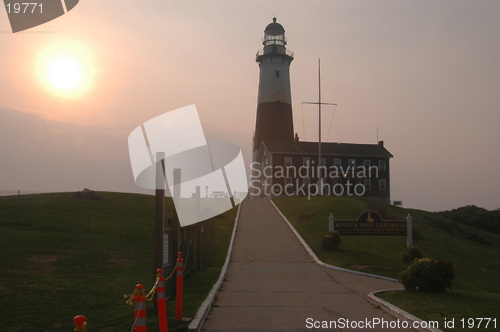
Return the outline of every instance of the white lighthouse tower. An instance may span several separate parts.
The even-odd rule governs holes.
[[[258,98],[258,102],[253,150],[253,162],[257,161],[257,153],[262,141],[293,141],[294,137],[289,68],[290,64],[293,59],[293,53],[286,49],[286,44],[285,31],[282,25],[276,22],[276,18],[273,18],[273,22],[267,25],[264,31],[263,44],[263,49],[257,52],[256,59],[260,68]]]

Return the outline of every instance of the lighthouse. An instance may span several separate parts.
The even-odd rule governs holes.
[[[273,22],[267,25],[264,31],[263,48],[256,53],[256,61],[260,68],[256,122],[253,143],[253,161],[251,165],[251,179],[249,190],[251,198],[268,198],[284,196],[303,196],[328,195],[332,196],[353,195],[370,197],[390,203],[390,178],[389,161],[393,156],[384,146],[383,141],[372,144],[343,143],[339,142],[300,141],[298,135],[294,136],[289,67],[294,58],[293,53],[286,49],[285,29],[273,17]],[[331,170],[356,169],[356,173],[339,173]],[[319,106],[329,104],[321,102],[321,93],[317,102],[311,103]],[[359,167],[369,172],[359,172]],[[317,133],[320,138],[320,125]],[[375,168],[376,172],[370,174]]]
[[[285,141],[292,142],[294,137],[293,121],[291,99],[290,76],[289,68],[293,58],[293,53],[286,49],[286,43],[285,31],[282,25],[276,22],[277,18],[273,18],[273,22],[267,25],[264,31],[263,44],[263,49],[258,51],[256,55],[256,61],[260,67],[258,94],[258,101],[255,131],[253,145],[253,162],[258,161],[257,153],[261,145],[262,141]]]

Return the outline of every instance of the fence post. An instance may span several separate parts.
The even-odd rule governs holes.
[[[408,249],[411,245],[412,247],[412,217],[409,213],[406,219],[407,221],[407,247]]]
[[[330,213],[329,220],[329,232],[333,232],[334,230],[334,218],[332,213]]]
[[[202,227],[202,222],[198,221],[195,225],[195,246],[196,260],[195,258],[196,266],[196,271],[200,271],[202,266],[201,262],[202,252],[202,241],[201,237]],[[200,203],[201,197],[200,190],[200,186],[196,186],[195,196],[196,198],[196,220],[200,220]]]
[[[175,320],[178,321],[182,321],[183,289],[183,263],[182,252],[178,252],[177,270],[176,283],[176,316]]]
[[[163,254],[164,220],[165,196],[165,181],[164,164],[165,152],[156,152],[156,170],[155,205],[155,229],[154,262],[154,266],[155,270],[162,269],[163,265]]]

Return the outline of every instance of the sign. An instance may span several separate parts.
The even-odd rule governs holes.
[[[334,220],[334,229],[339,232],[343,236],[407,236],[406,220],[384,220],[378,212],[369,210],[360,214],[357,220]]]
[[[165,266],[169,264],[169,233],[165,231],[163,235],[163,266]]]

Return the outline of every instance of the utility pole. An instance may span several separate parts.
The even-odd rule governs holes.
[[[156,181],[155,196],[155,243],[154,266],[154,274],[156,277],[156,269],[163,269],[163,253],[164,219],[165,185],[165,171],[164,164],[165,152],[156,152],[156,173],[155,177]]]
[[[156,278],[156,273],[157,269],[163,269],[163,259],[164,227],[164,216],[165,194],[165,169],[164,164],[165,152],[156,152],[155,175],[155,233],[154,266],[154,278]],[[158,301],[154,302],[155,309]],[[155,299],[156,301],[156,293],[155,295]]]

